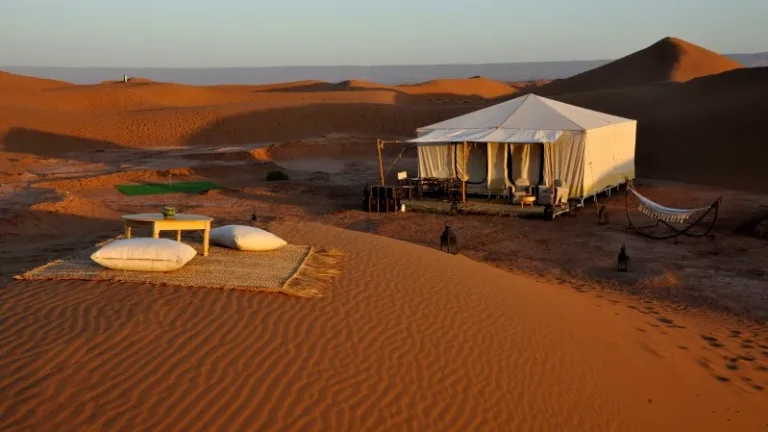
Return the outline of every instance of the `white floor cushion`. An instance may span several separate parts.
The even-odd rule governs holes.
[[[287,242],[279,237],[267,231],[254,227],[239,225],[227,225],[210,230],[210,241],[215,244],[230,248],[251,251],[267,251],[277,249],[287,244]]]
[[[91,255],[91,259],[101,265],[108,268],[118,270],[151,271],[160,271],[160,272],[177,270],[186,264],[198,254],[192,247],[186,244],[166,239],[144,238],[133,238],[114,241],[106,245]]]

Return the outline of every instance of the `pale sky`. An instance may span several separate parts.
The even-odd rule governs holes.
[[[243,66],[428,64],[611,59],[626,55],[667,36],[675,36],[725,54],[768,51],[768,0],[350,0],[0,0],[0,66],[226,67]]]

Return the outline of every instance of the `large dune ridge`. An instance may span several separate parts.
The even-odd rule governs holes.
[[[764,358],[743,362],[740,374],[755,381],[721,382],[729,373],[718,352],[733,351],[738,357],[740,340],[723,337],[716,324],[666,314],[656,319],[618,301],[614,303],[511,275],[469,259],[386,238],[309,223],[282,222],[270,229],[292,242],[345,250],[342,274],[325,298],[310,300],[259,293],[69,281],[16,283],[0,292],[0,387],[0,427],[4,430],[100,429],[119,430],[577,430],[581,431],[686,430],[706,431],[759,430],[765,426],[766,393],[754,389]],[[722,342],[717,353],[708,348],[711,340]]]
[[[768,149],[757,139],[768,115],[768,68],[750,68],[697,78],[684,83],[662,83],[614,89],[551,96],[561,101],[638,120],[636,159],[637,176],[724,187],[740,190],[768,191],[768,186],[761,180],[764,162],[768,157]]]
[[[724,72],[745,67],[734,60],[702,47],[674,37],[667,37],[646,48],[596,68],[565,79],[556,80],[540,90],[548,94],[586,91],[634,86],[659,82],[685,82],[695,78]]]
[[[45,150],[35,155],[51,156],[76,150],[76,146],[61,148],[57,145],[65,137],[68,142],[83,140],[83,148],[92,149],[93,142],[110,143],[112,147],[134,147],[143,148],[206,143],[253,143],[312,137],[335,133],[357,133],[408,136],[419,126],[465,112],[467,106],[483,102],[486,97],[498,97],[517,91],[508,85],[483,79],[457,80],[450,82],[433,82],[422,85],[395,87],[349,83],[333,84],[317,82],[307,82],[265,86],[190,86],[142,81],[123,83],[110,82],[94,85],[68,85],[52,86],[44,80],[35,88],[33,78],[18,77],[28,83],[23,89],[11,92],[0,86],[5,98],[0,103],[0,143],[6,151],[25,153],[28,144]],[[460,103],[435,105],[435,100],[446,100]],[[16,85],[9,79],[8,88]]]

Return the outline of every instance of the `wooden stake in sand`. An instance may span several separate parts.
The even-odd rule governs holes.
[[[377,139],[377,148],[378,160],[380,172],[380,176],[381,186],[385,185],[385,179],[383,166],[382,153],[383,142],[379,139]]]
[[[462,165],[463,169],[462,176],[462,203],[466,203],[466,180],[468,179],[467,170],[467,158],[468,146],[466,140],[463,143],[463,148]]]

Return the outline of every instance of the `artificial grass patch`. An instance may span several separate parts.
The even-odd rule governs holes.
[[[213,189],[222,189],[222,186],[209,181],[200,181],[196,182],[174,182],[170,184],[166,183],[129,184],[123,185],[115,185],[116,189],[125,195],[133,196],[178,193],[203,193]]]

